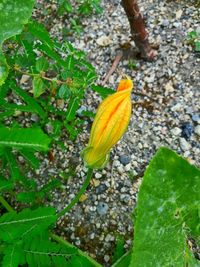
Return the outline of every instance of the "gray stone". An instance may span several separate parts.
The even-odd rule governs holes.
[[[99,215],[103,215],[107,214],[109,206],[108,208],[108,205],[104,202],[99,202],[98,206],[97,207],[97,211]]]
[[[186,151],[190,150],[191,146],[185,139],[186,138],[180,138],[180,146],[183,151]]]
[[[107,186],[104,184],[100,184],[96,189],[96,193],[98,194],[102,194],[103,193],[107,190]]]
[[[119,158],[119,160],[121,163],[122,164],[125,166],[126,165],[129,163],[130,163],[131,159],[131,157],[126,155],[121,155]]]

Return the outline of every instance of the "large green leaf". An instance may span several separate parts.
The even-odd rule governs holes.
[[[169,266],[177,267],[186,266],[195,267],[200,265],[194,257],[187,245],[187,235],[193,236],[197,242],[200,235],[200,222],[198,212],[200,205],[200,171],[169,149],[161,148],[154,157],[145,173],[141,187],[139,192],[137,209],[136,214],[136,222],[134,232],[133,252],[130,267],[165,267]]]
[[[43,131],[39,128],[14,128],[0,127],[0,146],[19,148],[27,148],[32,149],[38,151],[47,151],[51,140],[50,139],[47,135],[43,133]]]
[[[0,217],[0,240],[2,240],[8,242],[13,242],[13,240],[23,238],[29,238],[43,232],[45,230],[56,221],[57,218],[55,213],[55,209],[51,207],[39,207],[39,208],[35,210],[25,209],[18,213],[14,212],[9,212]]]
[[[21,32],[23,25],[27,23],[29,18],[30,18],[35,0],[3,0],[1,1],[0,2],[0,53],[0,86],[2,85],[7,77],[8,73],[8,66],[2,52],[2,45],[5,40]]]

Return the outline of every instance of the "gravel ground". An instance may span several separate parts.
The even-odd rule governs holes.
[[[127,51],[114,73],[105,86],[116,88],[122,74],[127,74],[133,79],[135,86],[134,91],[148,95],[155,100],[132,94],[133,106],[132,117],[128,130],[116,147],[111,151],[111,159],[108,165],[104,170],[95,172],[90,186],[86,193],[82,196],[81,201],[72,211],[59,221],[57,229],[58,233],[79,247],[86,251],[105,266],[110,266],[113,249],[117,235],[122,235],[125,239],[125,249],[130,247],[133,234],[132,220],[131,215],[136,202],[137,193],[143,173],[155,151],[161,146],[168,146],[186,158],[193,164],[200,167],[200,108],[199,104],[200,98],[200,55],[193,52],[193,48],[187,43],[187,34],[192,30],[200,30],[200,10],[191,3],[187,4],[183,1],[173,1],[147,0],[145,1],[138,1],[146,21],[149,33],[150,42],[159,45],[158,56],[157,60],[153,62],[146,62],[130,56]],[[92,17],[83,20],[84,29],[79,38],[70,37],[71,42],[78,48],[87,52],[89,61],[95,66],[99,77],[99,83],[103,80],[118,52],[123,47],[131,47],[135,51],[134,43],[130,39],[128,22],[119,0],[103,0],[104,14]],[[68,151],[64,152],[54,147],[55,161],[51,164],[46,158],[37,174],[42,178],[52,176],[57,177],[62,173],[67,178],[63,193],[55,192],[53,204],[60,211],[74,195],[82,183],[86,174],[80,153],[87,143],[89,135],[88,130],[89,124],[74,144],[66,140]],[[62,28],[67,27],[67,21],[55,19],[52,23],[51,33],[55,36],[61,36]],[[95,109],[100,101],[98,95],[89,95],[84,105]],[[75,167],[76,175],[72,172],[71,166]],[[131,68],[131,64],[136,66]]]

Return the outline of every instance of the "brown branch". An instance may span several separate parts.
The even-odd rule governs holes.
[[[145,28],[144,22],[137,3],[137,0],[122,0],[122,2],[121,3],[125,11],[129,21],[131,30],[132,37],[136,45],[140,51],[142,57],[148,60],[153,60],[157,54],[157,52],[150,46],[148,38],[148,34]]]

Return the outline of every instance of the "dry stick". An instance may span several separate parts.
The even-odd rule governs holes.
[[[104,86],[108,80],[109,78],[115,70],[117,67],[123,55],[123,53],[121,52],[119,52],[116,57],[111,67],[106,76],[101,84],[103,85],[101,86]]]
[[[121,3],[125,11],[129,21],[131,30],[132,37],[136,45],[140,51],[142,57],[148,60],[153,60],[157,54],[157,52],[153,49],[151,47],[149,43],[147,30],[146,31],[142,15],[141,15],[138,4],[137,5],[137,0],[122,0]]]

